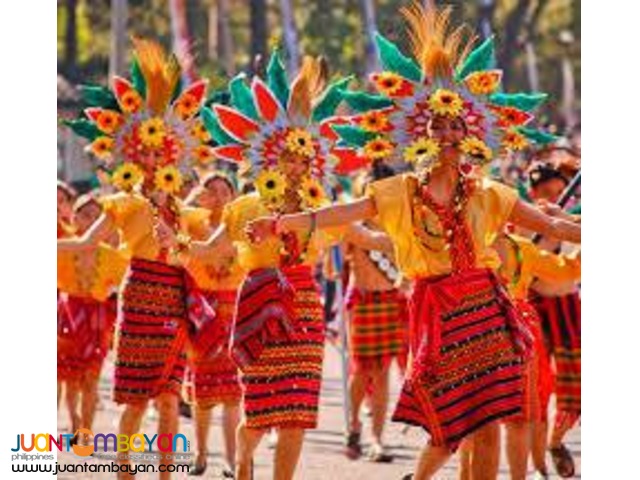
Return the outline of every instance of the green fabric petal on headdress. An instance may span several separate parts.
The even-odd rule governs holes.
[[[362,128],[350,125],[334,125],[331,127],[336,132],[347,145],[361,147],[365,145],[369,141],[377,137],[377,133],[368,132],[363,129]]]
[[[227,134],[221,126],[215,113],[210,108],[206,107],[201,110],[201,116],[204,124],[214,141],[219,145],[225,145],[234,144],[237,142],[232,137]]]
[[[495,105],[518,108],[517,109],[529,112],[535,109],[543,103],[548,97],[548,95],[544,93],[533,93],[529,94],[521,93],[511,94],[499,93],[495,93],[489,96],[489,101]]]
[[[568,213],[575,215],[580,215],[581,213],[581,204],[579,203],[568,210]]]
[[[275,95],[282,107],[286,109],[289,97],[289,85],[285,69],[276,50],[274,51],[267,67],[267,83],[269,88]]]
[[[530,140],[540,145],[544,145],[556,142],[558,139],[558,137],[554,135],[538,130],[522,127],[517,127],[516,130],[518,131]]]
[[[231,97],[231,103],[238,110],[245,115],[255,120],[260,119],[256,109],[251,91],[245,81],[246,76],[244,73],[240,73],[231,80],[229,84],[229,89]]]
[[[353,75],[332,83],[325,90],[317,104],[313,109],[312,114],[312,122],[320,122],[332,116],[340,103],[343,99],[344,91],[348,86],[349,83],[354,79]]]
[[[98,137],[103,136],[103,134],[98,128],[95,124],[87,119],[81,118],[83,119],[69,120],[64,120],[62,123],[70,128],[75,134],[79,136],[87,139],[91,141]]]
[[[230,97],[229,92],[223,89],[219,89],[221,90],[216,90],[211,92],[205,101],[205,105],[210,105],[214,103],[226,105],[229,105],[230,101]]]
[[[344,98],[347,104],[357,112],[366,112],[366,111],[382,109],[393,105],[392,101],[381,95],[371,94],[365,92],[347,91],[343,91]]]
[[[376,32],[375,37],[375,41],[378,49],[380,61],[384,69],[390,71],[394,72],[408,79],[418,83],[422,81],[422,72],[416,63],[408,57],[402,54],[395,44],[390,41],[380,34]]]
[[[463,64],[459,69],[456,76],[456,80],[460,81],[467,77],[470,74],[479,71],[488,70],[494,68],[495,64],[495,59],[494,38],[491,36],[469,54]]]
[[[134,87],[140,95],[144,98],[146,97],[146,83],[144,77],[137,61],[134,59],[131,64],[130,70],[132,81]]]
[[[176,83],[173,93],[172,92],[171,103],[172,103],[176,100],[182,91],[183,87],[183,80],[181,76]]]
[[[520,198],[525,201],[529,203],[533,203],[533,200],[530,198],[526,184],[521,180],[518,180],[516,187]]]
[[[98,85],[80,85],[79,88],[83,101],[90,107],[97,107],[119,111],[120,111],[119,105],[115,96],[109,88]]]

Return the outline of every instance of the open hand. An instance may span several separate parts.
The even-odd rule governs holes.
[[[260,243],[267,239],[270,236],[274,235],[275,231],[275,225],[276,219],[273,217],[261,217],[249,222],[245,228],[245,232],[249,239],[254,243]]]

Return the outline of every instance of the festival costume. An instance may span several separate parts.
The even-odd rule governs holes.
[[[212,159],[211,149],[206,143],[211,139],[197,115],[205,99],[206,81],[196,81],[185,89],[180,82],[181,68],[175,55],[166,56],[161,47],[150,41],[134,39],[135,53],[131,71],[132,83],[120,77],[113,77],[113,90],[99,86],[87,86],[82,88],[83,100],[90,106],[84,110],[84,118],[65,123],[76,133],[91,141],[90,150],[112,168],[111,181],[121,192],[100,199],[106,215],[118,231],[131,259],[130,266],[120,293],[120,320],[117,334],[114,391],[115,403],[143,402],[163,393],[179,394],[184,376],[186,337],[213,315],[188,273],[178,263],[178,254],[188,246],[188,239],[180,231],[181,208],[175,196],[182,186],[182,179],[189,171],[191,161],[205,162]],[[163,227],[171,229],[178,239],[178,247],[168,250],[161,247],[159,233]],[[154,191],[164,192],[168,199],[164,205],[157,205],[151,198]]]
[[[462,439],[489,422],[521,413],[523,402],[523,364],[533,341],[527,327],[519,317],[495,271],[501,263],[491,246],[510,215],[517,200],[517,192],[487,179],[468,176],[473,166],[488,163],[502,149],[520,150],[531,142],[544,143],[555,138],[526,126],[533,118],[531,111],[546,99],[546,94],[508,94],[500,92],[501,72],[494,68],[493,39],[488,39],[472,51],[472,41],[464,41],[464,26],[449,32],[450,9],[425,8],[417,3],[402,10],[410,26],[409,35],[415,60],[402,54],[396,45],[380,35],[375,36],[383,71],[370,76],[379,93],[345,92],[345,100],[359,114],[349,117],[350,124],[333,126],[342,142],[357,150],[358,154],[372,160],[398,156],[420,165],[425,175],[404,174],[370,184],[367,195],[376,203],[377,220],[394,242],[399,270],[415,284],[409,301],[412,360],[393,419],[425,428],[431,434],[431,444],[455,450]],[[439,205],[429,194],[429,170],[436,164],[441,147],[429,134],[429,122],[436,116],[463,119],[468,134],[457,147],[464,156],[452,206]]]
[[[529,359],[525,373],[525,401],[523,415],[524,421],[546,421],[549,401],[553,388],[553,380],[550,363],[545,346],[540,317],[528,298],[529,288],[535,278],[551,281],[577,280],[580,276],[580,260],[573,257],[555,255],[538,248],[530,240],[513,235],[507,237],[510,246],[509,255],[500,271],[516,308],[521,317],[526,321],[534,337],[534,348],[532,358]]]

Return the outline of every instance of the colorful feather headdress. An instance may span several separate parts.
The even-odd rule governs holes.
[[[527,127],[533,118],[532,111],[545,101],[547,94],[508,94],[500,92],[502,72],[495,68],[493,38],[488,39],[472,51],[475,38],[467,33],[465,25],[450,29],[451,6],[439,10],[430,3],[426,8],[417,2],[401,11],[408,23],[408,32],[413,58],[403,55],[395,44],[378,33],[376,39],[380,62],[385,71],[371,74],[371,81],[379,93],[344,92],[345,100],[357,114],[349,118],[350,125],[338,125],[333,128],[341,138],[341,143],[355,148],[370,160],[398,155],[409,161],[435,159],[440,148],[436,141],[428,137],[428,126],[431,118],[437,115],[463,118],[468,136],[460,144],[461,150],[475,163],[486,163],[502,149],[519,150],[531,143],[547,143],[555,140],[554,136]]]
[[[255,183],[261,194],[268,192],[267,184],[273,186],[271,195],[267,194],[274,203],[282,191],[283,177],[278,171],[278,163],[282,156],[288,153],[308,159],[310,164],[309,181],[310,192],[320,187],[327,192],[331,185],[333,173],[346,173],[350,170],[361,166],[352,149],[334,147],[338,137],[330,126],[338,122],[347,123],[345,119],[333,115],[343,98],[343,93],[352,78],[346,77],[327,86],[327,66],[321,59],[305,57],[298,75],[289,83],[286,72],[278,54],[274,52],[267,67],[266,82],[256,75],[248,86],[245,74],[239,74],[229,82],[231,105],[216,104],[202,110],[202,118],[211,135],[218,145],[213,151],[218,158],[241,163],[244,176]]]
[[[166,55],[161,46],[151,40],[133,39],[135,50],[131,70],[132,82],[115,75],[112,80],[112,89],[96,85],[82,87],[83,99],[89,107],[84,110],[84,116],[76,120],[65,122],[74,132],[92,142],[88,147],[97,157],[106,162],[112,172],[111,182],[118,188],[127,191],[140,186],[145,194],[157,189],[172,194],[178,193],[182,184],[183,175],[188,173],[192,162],[205,163],[213,159],[211,148],[207,144],[211,139],[198,114],[205,100],[207,80],[199,80],[184,89],[181,83],[181,67],[175,55]]]

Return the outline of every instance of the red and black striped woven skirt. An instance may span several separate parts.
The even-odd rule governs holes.
[[[433,445],[456,450],[462,439],[487,423],[522,413],[523,404],[523,363],[529,344],[528,331],[516,315],[503,287],[492,271],[478,269],[436,278],[417,279],[410,300],[412,361],[392,420],[423,427],[430,434]]]
[[[552,357],[555,369],[555,381],[556,407],[559,413],[572,417],[571,422],[575,422],[580,415],[581,409],[581,301],[579,293],[573,293],[568,295],[556,297],[545,297],[533,295],[531,301],[540,315],[542,328],[547,345],[548,354]]]
[[[260,429],[277,428],[315,428],[317,424],[318,407],[322,375],[322,367],[324,348],[324,323],[318,288],[314,281],[311,268],[304,266],[281,270],[293,291],[293,315],[292,330],[285,335],[267,337],[263,348],[256,360],[243,367],[241,377],[243,392],[243,409],[247,427]],[[264,298],[261,302],[269,306],[269,299]],[[256,306],[261,303],[258,298],[254,298]]]
[[[237,291],[202,291],[205,297],[215,312],[215,320],[203,325],[191,340],[188,352],[188,362],[186,390],[188,401],[206,407],[221,403],[226,404],[237,404],[240,400],[242,394],[239,380],[239,372],[238,368],[231,358],[228,349],[228,345],[236,302]],[[222,344],[213,340],[220,335],[220,330],[224,330],[223,337],[228,340]]]
[[[347,307],[350,311],[349,322],[349,345],[352,370],[356,372],[366,372],[376,368],[386,368],[393,359],[404,354],[408,346],[408,324],[406,302],[406,297],[397,289],[382,291],[369,291],[357,289],[351,289],[347,296]]]
[[[188,317],[186,275],[184,269],[159,262],[132,258],[121,296],[121,318],[117,334],[114,391],[114,399],[116,403],[133,403],[145,401],[163,393],[180,394],[186,365],[186,343],[188,332]]]

